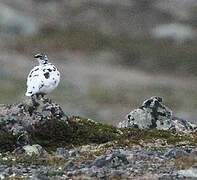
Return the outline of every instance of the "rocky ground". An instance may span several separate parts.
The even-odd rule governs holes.
[[[99,123],[92,120],[74,116],[67,116],[58,104],[52,103],[50,101],[40,102],[40,107],[34,107],[29,100],[18,104],[8,105],[1,105],[0,111],[0,179],[151,179],[197,179],[197,139],[196,126],[183,119],[174,118],[171,110],[163,104],[161,97],[153,97],[143,102],[142,106],[139,107],[140,111],[136,109],[129,113],[127,120],[120,122],[124,127],[119,128]],[[142,127],[141,123],[145,123],[146,127]],[[142,113],[137,115],[134,112]]]
[[[95,179],[99,178],[104,179],[162,179],[184,179],[197,178],[196,170],[197,171],[196,165],[197,161],[197,150],[195,146],[183,144],[175,146],[167,144],[165,141],[158,140],[153,143],[145,143],[142,141],[137,145],[135,144],[131,147],[117,147],[116,142],[97,145],[86,145],[71,149],[57,148],[55,152],[48,153],[38,145],[25,148],[25,152],[16,152],[1,154],[0,159],[1,164],[0,167],[0,179],[8,178],[35,179]],[[32,155],[33,152],[36,153]]]

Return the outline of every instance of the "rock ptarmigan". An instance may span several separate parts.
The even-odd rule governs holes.
[[[60,73],[54,65],[48,62],[48,57],[45,55],[47,54],[37,54],[33,57],[38,60],[39,64],[39,65],[34,67],[30,72],[27,78],[27,90],[25,95],[27,96],[31,96],[35,103],[35,97],[37,97],[38,98],[41,94],[42,98],[45,94],[47,94],[51,92],[58,86],[60,79]]]

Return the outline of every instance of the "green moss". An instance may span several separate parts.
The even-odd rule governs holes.
[[[197,144],[197,136],[193,136],[181,133],[174,133],[170,131],[159,130],[155,129],[151,130],[142,130],[133,128],[123,129],[118,129],[112,126],[104,124],[94,122],[94,121],[83,118],[78,117],[74,117],[70,119],[68,124],[63,123],[59,122],[54,125],[52,129],[50,127],[50,133],[44,129],[49,129],[44,124],[43,130],[39,129],[39,133],[37,135],[35,132],[35,142],[49,149],[53,149],[57,147],[64,146],[68,147],[73,145],[77,146],[89,144],[93,143],[100,144],[112,141],[115,142],[116,145],[124,147],[125,146],[131,146],[134,144],[140,144],[141,141],[148,142],[153,142],[158,139],[165,140],[169,144],[176,144],[188,142],[186,143],[191,144]],[[44,134],[40,134],[41,131]]]
[[[38,166],[45,165],[57,167],[63,166],[65,164],[66,160],[63,158],[51,155],[52,154],[49,154],[45,156],[41,157],[34,154],[30,156],[29,155],[21,154],[5,153],[7,154],[3,154],[0,158],[0,164],[11,166],[16,166],[14,165],[21,164],[27,166],[34,165]]]
[[[63,171],[48,171],[46,175],[47,175],[47,177],[61,176],[65,174],[65,172]]]
[[[53,119],[35,128],[35,131],[31,134],[33,142],[34,143],[39,144],[44,147],[48,149],[52,149],[52,150],[57,147],[68,146],[77,145],[77,146],[85,144],[93,143],[97,143],[99,144],[103,143],[117,139],[120,135],[118,129],[112,126],[94,122],[94,121],[88,119],[77,117],[73,117],[69,120],[68,124],[63,121],[60,121],[56,119]]]
[[[159,130],[155,129],[149,130],[142,130],[133,128],[123,129],[119,129],[110,125],[99,123],[89,119],[78,117],[71,117],[68,122],[62,121],[52,118],[50,120],[44,121],[37,125],[34,129],[30,135],[31,143],[34,144],[39,144],[45,148],[49,151],[54,150],[58,147],[68,147],[84,145],[91,144],[91,143],[100,144],[113,141],[116,144],[123,147],[126,146],[131,146],[134,144],[139,144],[143,141],[144,142],[153,142],[158,139],[165,140],[169,144],[176,144],[188,142],[186,143],[191,144],[197,144],[197,135],[195,134],[191,135],[190,133],[189,135],[182,133],[174,133],[170,131]],[[17,138],[17,137],[11,135],[3,132],[1,132],[0,141],[0,145],[1,149],[6,150],[14,150]]]
[[[0,131],[0,148],[1,152],[11,151],[14,150],[14,149],[16,146],[17,137],[12,135],[12,134],[7,133],[3,131]]]
[[[79,117],[74,117],[73,121],[72,119],[71,122],[72,130],[74,135],[72,141],[72,142],[76,142],[77,144],[98,143],[100,144],[103,143],[117,139],[120,135],[118,130],[114,127],[109,125],[98,123],[96,123],[90,120],[86,119],[82,119]]]
[[[137,143],[137,144],[142,140],[145,142],[153,142],[158,139],[167,140],[165,141],[169,144],[177,144],[183,142],[187,142],[190,144],[195,144],[197,139],[193,136],[187,134],[181,133],[174,133],[170,131],[166,130],[159,130],[155,129],[151,130],[143,130],[132,128],[127,129],[123,130],[123,135],[120,139],[120,144],[121,142],[121,140],[131,140],[132,143]],[[127,142],[130,143],[130,141]]]

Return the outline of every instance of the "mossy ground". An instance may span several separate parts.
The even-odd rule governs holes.
[[[44,125],[34,133],[33,138],[33,142],[40,145],[50,149],[54,149],[58,147],[68,147],[85,145],[94,143],[95,144],[101,144],[109,142],[116,142],[112,145],[119,146],[131,146],[135,144],[140,144],[142,141],[146,143],[155,141],[159,139],[163,140],[168,144],[177,145],[182,143],[186,143],[192,145],[197,145],[197,135],[195,134],[175,133],[171,131],[154,129],[152,130],[142,130],[134,128],[120,129],[113,126],[95,122],[89,119],[78,117],[72,117],[67,124],[63,123],[60,121],[54,124],[52,128],[48,127]]]
[[[17,148],[16,147],[17,136],[13,136],[12,134],[7,133],[3,131],[0,131],[0,151],[1,149],[0,153],[2,151],[9,151],[15,149],[13,148]]]
[[[109,142],[117,142],[114,144],[121,146],[131,146],[134,144],[140,144],[141,141],[146,142],[153,142],[158,139],[164,140],[169,144],[176,145],[182,143],[186,143],[194,145],[197,144],[197,135],[195,134],[176,133],[169,131],[159,130],[155,129],[149,130],[143,130],[132,128],[123,129],[119,129],[113,126],[100,123],[93,121],[89,119],[77,117],[71,117],[68,122],[55,119],[48,120],[43,124],[38,124],[30,134],[31,144],[39,144],[45,148],[49,150],[53,150],[59,147],[68,147],[85,145],[94,143],[95,144],[101,144]],[[7,150],[11,149],[13,150],[16,146],[16,141],[17,137],[5,132],[1,132],[0,140],[1,150]]]
[[[39,144],[47,148],[52,149],[57,147],[66,146],[70,147],[74,145],[74,146],[78,146],[86,144],[93,143],[99,144],[104,143],[115,140],[120,137],[120,133],[117,128],[114,127],[109,125],[98,123],[88,119],[77,117],[71,117],[68,123],[56,120],[52,120],[51,122],[48,122],[39,127],[38,126],[34,132],[33,131],[32,137],[33,143]]]
[[[59,120],[54,118],[39,123],[29,132],[30,144],[39,144],[45,148],[49,150],[53,150],[59,147],[68,147],[85,145],[94,143],[95,144],[101,144],[109,142],[117,142],[114,144],[121,146],[131,146],[134,144],[140,144],[141,141],[146,142],[153,142],[158,139],[164,140],[169,144],[178,145],[176,144],[185,143],[195,145],[197,144],[197,133],[190,134],[180,133],[176,133],[169,131],[159,130],[155,129],[151,130],[142,130],[133,128],[121,129],[115,127],[110,125],[99,123],[89,119],[78,117],[71,117],[68,122]],[[13,136],[9,133],[2,131],[0,138],[0,149],[5,151],[8,150],[14,150],[16,147],[16,142],[17,136]]]
[[[18,164],[22,164],[26,166],[35,165],[35,166],[46,165],[52,165],[56,167],[58,167],[64,164],[65,164],[66,160],[63,158],[55,156],[51,154],[45,155],[47,156],[40,157],[34,154],[30,156],[30,155],[19,154],[9,153],[5,153],[0,155],[0,162],[3,166],[4,165],[14,166]]]

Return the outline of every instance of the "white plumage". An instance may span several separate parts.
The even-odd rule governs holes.
[[[27,87],[26,96],[30,96],[37,95],[41,94],[42,95],[52,92],[58,85],[60,80],[60,73],[54,65],[50,63],[48,63],[48,59],[46,55],[42,54],[38,54],[34,56],[38,61],[39,63],[39,65],[34,67],[30,72],[27,78]]]

